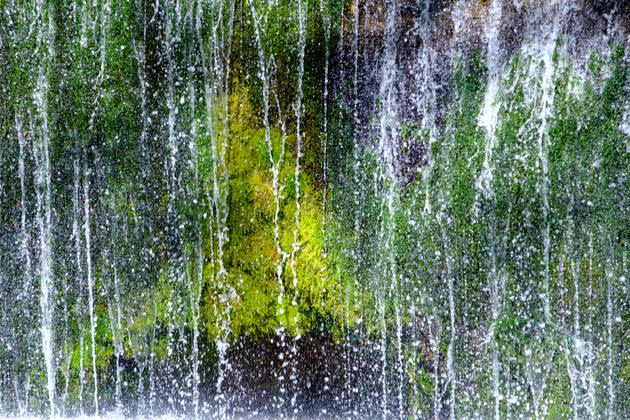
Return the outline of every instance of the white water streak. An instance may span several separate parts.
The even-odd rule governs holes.
[[[87,168],[84,172],[83,187],[84,211],[84,228],[86,263],[86,269],[88,292],[88,306],[90,325],[91,347],[92,368],[93,380],[93,394],[96,416],[99,412],[98,389],[97,362],[96,357],[96,329],[97,317],[95,309],[95,284],[92,268],[91,232],[89,186],[89,172]]]
[[[43,0],[38,0],[36,4],[36,19],[38,23],[37,46],[40,55],[37,84],[33,94],[39,126],[34,146],[35,164],[35,177],[37,190],[36,199],[37,208],[36,220],[39,232],[40,262],[39,270],[40,284],[41,326],[42,347],[46,369],[46,386],[51,417],[56,414],[55,405],[55,370],[53,333],[54,291],[52,263],[53,265],[52,244],[52,180],[50,152],[50,132],[48,118],[48,95],[49,91],[48,74],[48,67],[54,56],[53,44],[54,30],[52,5],[46,10]]]

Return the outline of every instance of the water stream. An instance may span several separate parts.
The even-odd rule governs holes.
[[[626,418],[629,412],[628,267],[630,219],[630,5],[623,1],[445,0],[272,0],[134,0],[6,0],[0,7],[0,418],[103,418]]]

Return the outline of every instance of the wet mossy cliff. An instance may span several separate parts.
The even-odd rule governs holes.
[[[629,411],[630,358],[628,351],[628,266],[630,231],[630,112],[629,49],[630,7],[622,1],[408,1],[280,0],[164,1],[83,0],[6,1],[0,9],[0,414],[163,413],[224,417],[232,415],[455,418],[503,417],[616,418]]]

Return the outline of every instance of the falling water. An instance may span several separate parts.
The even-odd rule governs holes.
[[[20,204],[21,214],[20,219],[21,253],[24,260],[24,276],[23,285],[25,293],[31,288],[31,275],[32,265],[29,247],[30,240],[27,223],[27,200],[26,177],[26,136],[23,130],[21,115],[16,115],[16,119],[15,123],[16,127],[19,144],[19,162],[18,167],[20,183]]]
[[[84,277],[83,277],[81,229],[80,222],[82,210],[80,207],[80,179],[81,173],[79,159],[77,155],[74,160],[73,171],[73,216],[72,235],[74,239],[74,243],[76,270],[76,282],[78,285],[77,308],[77,315],[82,322],[83,313]],[[83,414],[83,393],[85,380],[84,359],[84,339],[83,328],[79,327],[80,332],[79,347],[79,388],[78,392],[79,406],[80,413]]]
[[[295,175],[295,225],[293,233],[293,240],[290,260],[290,264],[293,280],[293,294],[291,303],[294,309],[295,314],[292,320],[296,330],[294,341],[291,346],[292,360],[291,359],[290,379],[292,383],[293,390],[293,394],[291,398],[291,405],[294,415],[298,413],[297,400],[299,390],[297,386],[297,342],[300,338],[299,324],[299,312],[298,301],[299,297],[298,280],[298,275],[296,265],[296,258],[300,251],[301,246],[300,233],[300,161],[303,153],[302,148],[304,134],[302,130],[303,100],[303,85],[304,69],[306,18],[306,11],[308,8],[308,0],[298,0],[298,59],[297,96],[295,105],[296,125],[296,130]]]
[[[221,54],[223,46],[218,45],[220,35],[224,35],[223,30],[224,8],[231,9],[231,3],[219,2],[212,6],[217,9],[212,11],[214,17],[210,22],[212,33],[210,40],[210,45],[204,44],[202,32],[202,14],[201,1],[198,5],[196,20],[196,30],[197,42],[201,49],[201,62],[203,73],[205,102],[207,123],[206,128],[211,139],[212,181],[212,188],[209,200],[214,218],[212,223],[216,224],[216,235],[217,239],[216,258],[217,268],[213,271],[219,303],[228,306],[217,314],[217,325],[219,332],[216,343],[219,355],[219,372],[217,382],[217,399],[221,412],[220,417],[225,416],[225,397],[222,390],[223,380],[229,366],[226,355],[229,345],[228,339],[230,332],[230,302],[234,296],[234,291],[228,282],[228,274],[224,265],[224,247],[228,240],[226,222],[228,210],[225,201],[226,193],[224,189],[227,178],[225,166],[225,155],[227,151],[227,138],[223,134],[219,145],[219,134],[215,131],[213,115],[217,113],[215,101],[217,95],[221,93],[222,83],[228,78],[227,69],[223,63]],[[206,56],[206,47],[211,54]]]
[[[181,158],[180,147],[181,136],[177,129],[179,118],[179,111],[175,96],[176,87],[175,72],[178,64],[175,55],[175,49],[179,36],[181,6],[178,0],[167,5],[164,15],[165,26],[164,52],[166,64],[166,88],[165,97],[167,113],[166,123],[167,131],[167,148],[168,158],[165,163],[164,171],[168,178],[167,182],[168,202],[167,216],[168,220],[167,235],[169,239],[168,271],[167,276],[172,285],[170,289],[167,305],[169,314],[173,319],[177,319],[183,310],[183,305],[179,291],[180,285],[183,281],[183,268],[181,263],[182,245],[182,221],[177,209],[181,195],[180,184],[180,172],[178,163]],[[180,343],[185,339],[178,330],[176,322],[170,322],[168,326],[168,333],[169,339],[167,351],[169,357],[175,358],[179,350]],[[180,384],[178,382],[168,401],[171,406],[179,402],[172,396],[177,394],[177,390],[181,394]]]
[[[36,222],[39,233],[39,263],[42,347],[46,369],[48,400],[51,416],[55,416],[55,378],[53,354],[53,310],[54,289],[52,275],[52,205],[51,201],[52,177],[50,166],[50,146],[48,112],[48,94],[49,84],[47,76],[47,59],[51,60],[54,55],[52,40],[54,31],[52,11],[44,8],[43,2],[39,1],[36,10],[38,27],[37,38],[37,46],[41,55],[36,88],[34,92],[34,99],[37,112],[38,128],[34,146],[36,170],[35,176],[37,188],[37,210]]]
[[[84,214],[84,229],[86,268],[87,287],[88,299],[88,308],[90,327],[90,333],[91,355],[93,382],[93,391],[94,403],[96,415],[98,415],[98,382],[96,352],[96,330],[97,316],[95,310],[95,285],[92,268],[91,230],[90,219],[89,178],[90,172],[86,167],[83,176],[83,192]]]
[[[115,265],[114,268],[114,284],[115,316],[112,312],[110,316],[110,321],[112,325],[112,335],[114,342],[114,349],[116,361],[116,382],[115,387],[116,409],[119,413],[122,409],[122,382],[121,373],[122,375],[121,359],[123,355],[123,337],[121,337],[122,331],[122,318],[120,300],[120,292],[118,275]]]
[[[193,327],[192,347],[191,351],[192,389],[193,413],[196,420],[199,415],[200,396],[199,391],[200,377],[199,348],[201,297],[205,279],[203,275],[204,263],[202,227],[204,218],[200,213],[195,222],[197,233],[195,252],[197,256],[196,274],[192,268],[188,273],[190,299]],[[195,61],[192,51],[189,58],[188,92],[190,107],[190,113],[192,120],[189,134],[190,138],[189,145],[192,157],[191,162],[194,181],[194,189],[192,195],[194,204],[199,205],[203,195],[199,171],[199,140],[196,113],[197,91],[193,82]],[[190,31],[194,33],[194,0],[188,5],[187,24]]]
[[[0,15],[0,321],[0,416],[59,416],[239,418],[622,418],[628,411],[626,334],[630,126],[628,31],[630,8],[622,2],[500,0],[484,1],[402,2],[397,0],[185,1],[71,0],[63,4],[7,1]]]
[[[382,160],[383,172],[380,176],[380,184],[387,184],[394,177],[396,172],[395,164],[397,133],[393,123],[397,118],[394,104],[397,73],[395,64],[397,51],[396,47],[397,29],[399,14],[397,0],[387,2],[387,11],[386,24],[384,32],[384,53],[380,86],[379,91],[380,106],[378,150]],[[396,324],[397,331],[400,330],[400,316],[396,298],[398,294],[397,275],[393,261],[392,241],[395,241],[391,216],[395,213],[394,202],[394,192],[390,188],[385,192],[381,212],[381,238],[383,249],[383,260],[378,263],[382,265],[381,283],[377,286],[381,291],[381,295],[377,296],[378,302],[381,327],[381,341],[380,345],[381,359],[381,399],[382,417],[386,418],[390,417],[388,398],[388,373],[389,367],[387,362],[388,342],[387,314],[385,290],[389,290],[390,295],[394,297]],[[397,333],[396,345],[398,374],[396,378],[399,385],[397,390],[398,410],[398,417],[402,417],[402,379],[400,369],[402,362],[400,335]]]
[[[23,282],[23,298],[26,302],[30,301],[29,295],[30,291],[33,286],[33,278],[30,244],[31,240],[27,218],[27,188],[26,184],[27,178],[26,169],[27,137],[23,127],[21,115],[17,114],[15,122],[19,145],[19,161],[18,168],[20,183],[20,200],[21,216],[20,223],[20,253],[24,263]],[[30,374],[26,379],[27,382],[25,391],[24,402],[19,402],[19,406],[26,405],[20,408],[19,413],[24,415],[28,408],[28,382],[30,379]],[[18,385],[16,380],[15,388],[18,395]]]
[[[252,15],[258,55],[258,76],[261,80],[263,85],[262,90],[264,111],[263,118],[265,141],[270,160],[272,177],[272,189],[274,200],[273,233],[276,250],[279,257],[275,266],[275,274],[279,292],[277,300],[280,319],[279,326],[276,331],[279,341],[279,357],[282,368],[278,378],[281,395],[277,404],[279,409],[283,409],[284,401],[284,394],[286,390],[284,382],[285,377],[284,368],[287,364],[284,360],[286,349],[286,324],[284,320],[286,312],[285,295],[286,290],[283,279],[284,267],[289,255],[283,248],[280,241],[279,215],[281,208],[281,194],[284,186],[279,183],[280,168],[285,158],[286,138],[286,126],[282,116],[282,109],[276,96],[275,99],[281,127],[281,144],[277,159],[274,158],[274,148],[271,137],[271,127],[269,118],[270,106],[270,83],[268,69],[268,61],[273,60],[273,56],[267,58],[267,54],[263,45],[263,34],[261,30],[262,19],[266,20],[268,11],[263,11],[264,15],[259,15],[253,1],[248,1]]]
[[[496,131],[499,115],[499,102],[498,93],[501,69],[500,64],[500,56],[498,31],[501,20],[502,7],[501,0],[493,0],[488,14],[485,31],[485,35],[488,51],[486,56],[488,77],[488,82],[484,96],[482,110],[479,116],[479,125],[485,129],[487,134],[487,140],[485,144],[483,165],[481,174],[477,182],[477,186],[485,196],[492,196],[493,170],[493,150],[495,146],[496,138]],[[497,297],[493,296],[493,302]],[[492,271],[496,271],[495,267]]]
[[[323,157],[322,172],[324,188],[322,195],[323,199],[322,206],[322,210],[324,214],[324,220],[322,223],[322,230],[325,235],[325,230],[326,204],[328,192],[327,190],[328,186],[327,178],[328,168],[328,133],[329,129],[328,124],[329,81],[330,55],[331,22],[326,9],[326,4],[324,0],[319,0],[319,7],[322,17],[322,23],[324,27],[324,32],[325,38],[324,43],[325,51],[324,74],[324,82],[322,103],[323,109],[323,124],[322,128],[323,134],[322,146],[323,152]],[[325,250],[322,258],[326,259]]]
[[[494,195],[493,186],[493,176],[494,166],[493,153],[496,142],[496,133],[499,115],[499,106],[498,89],[501,71],[499,38],[498,33],[501,20],[502,8],[501,0],[494,0],[491,5],[485,26],[485,34],[487,45],[486,61],[488,76],[488,80],[481,113],[479,117],[479,125],[485,129],[486,137],[482,169],[476,185],[485,200],[491,201]],[[490,345],[492,353],[492,365],[494,412],[494,419],[500,418],[501,387],[500,382],[501,369],[495,336],[493,329],[498,320],[501,302],[499,292],[496,247],[495,243],[497,234],[495,220],[490,220],[491,227],[488,249],[490,267],[488,275],[489,279],[490,301],[492,316],[492,322],[489,333]]]
[[[615,388],[613,376],[614,363],[613,348],[614,343],[613,338],[614,297],[612,292],[613,286],[613,280],[614,274],[610,267],[606,267],[606,336],[607,342],[606,346],[607,360],[607,375],[606,379],[607,389],[607,397],[606,414],[608,418],[614,417],[615,399]]]

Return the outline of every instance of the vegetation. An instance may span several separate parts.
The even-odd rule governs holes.
[[[248,340],[292,342],[310,334],[326,335],[342,348],[375,353],[386,367],[383,377],[359,383],[357,394],[368,395],[380,380],[390,396],[400,392],[410,415],[445,414],[454,402],[457,416],[490,417],[497,406],[500,413],[555,418],[627,412],[629,384],[627,266],[630,219],[628,134],[620,129],[629,86],[626,48],[616,44],[592,53],[583,72],[557,42],[551,64],[526,50],[513,52],[501,69],[495,98],[497,126],[491,133],[479,124],[493,76],[481,50],[456,58],[439,104],[439,124],[432,128],[419,119],[386,121],[407,177],[388,171],[379,152],[380,115],[384,98],[374,98],[368,127],[357,127],[356,106],[337,37],[352,34],[343,16],[352,6],[343,1],[307,2],[304,40],[295,2],[221,2],[157,5],[151,2],[55,0],[41,4],[17,6],[0,17],[0,238],[0,296],[5,303],[0,308],[0,409],[11,413],[47,411],[46,368],[40,344],[41,236],[46,192],[50,193],[53,260],[54,363],[57,403],[71,414],[95,409],[91,393],[97,391],[103,406],[113,407],[124,394],[125,404],[154,404],[156,388],[172,388],[179,400],[163,402],[165,409],[187,409],[192,382],[214,394],[226,347]],[[50,159],[50,186],[42,181],[43,160]],[[202,372],[196,379],[190,360],[201,360]],[[300,73],[300,42],[305,42],[304,73]],[[422,159],[407,163],[414,150],[422,150]],[[618,390],[612,403],[605,386]],[[49,159],[40,154],[44,144],[50,148]],[[370,365],[374,378],[382,372]]]

